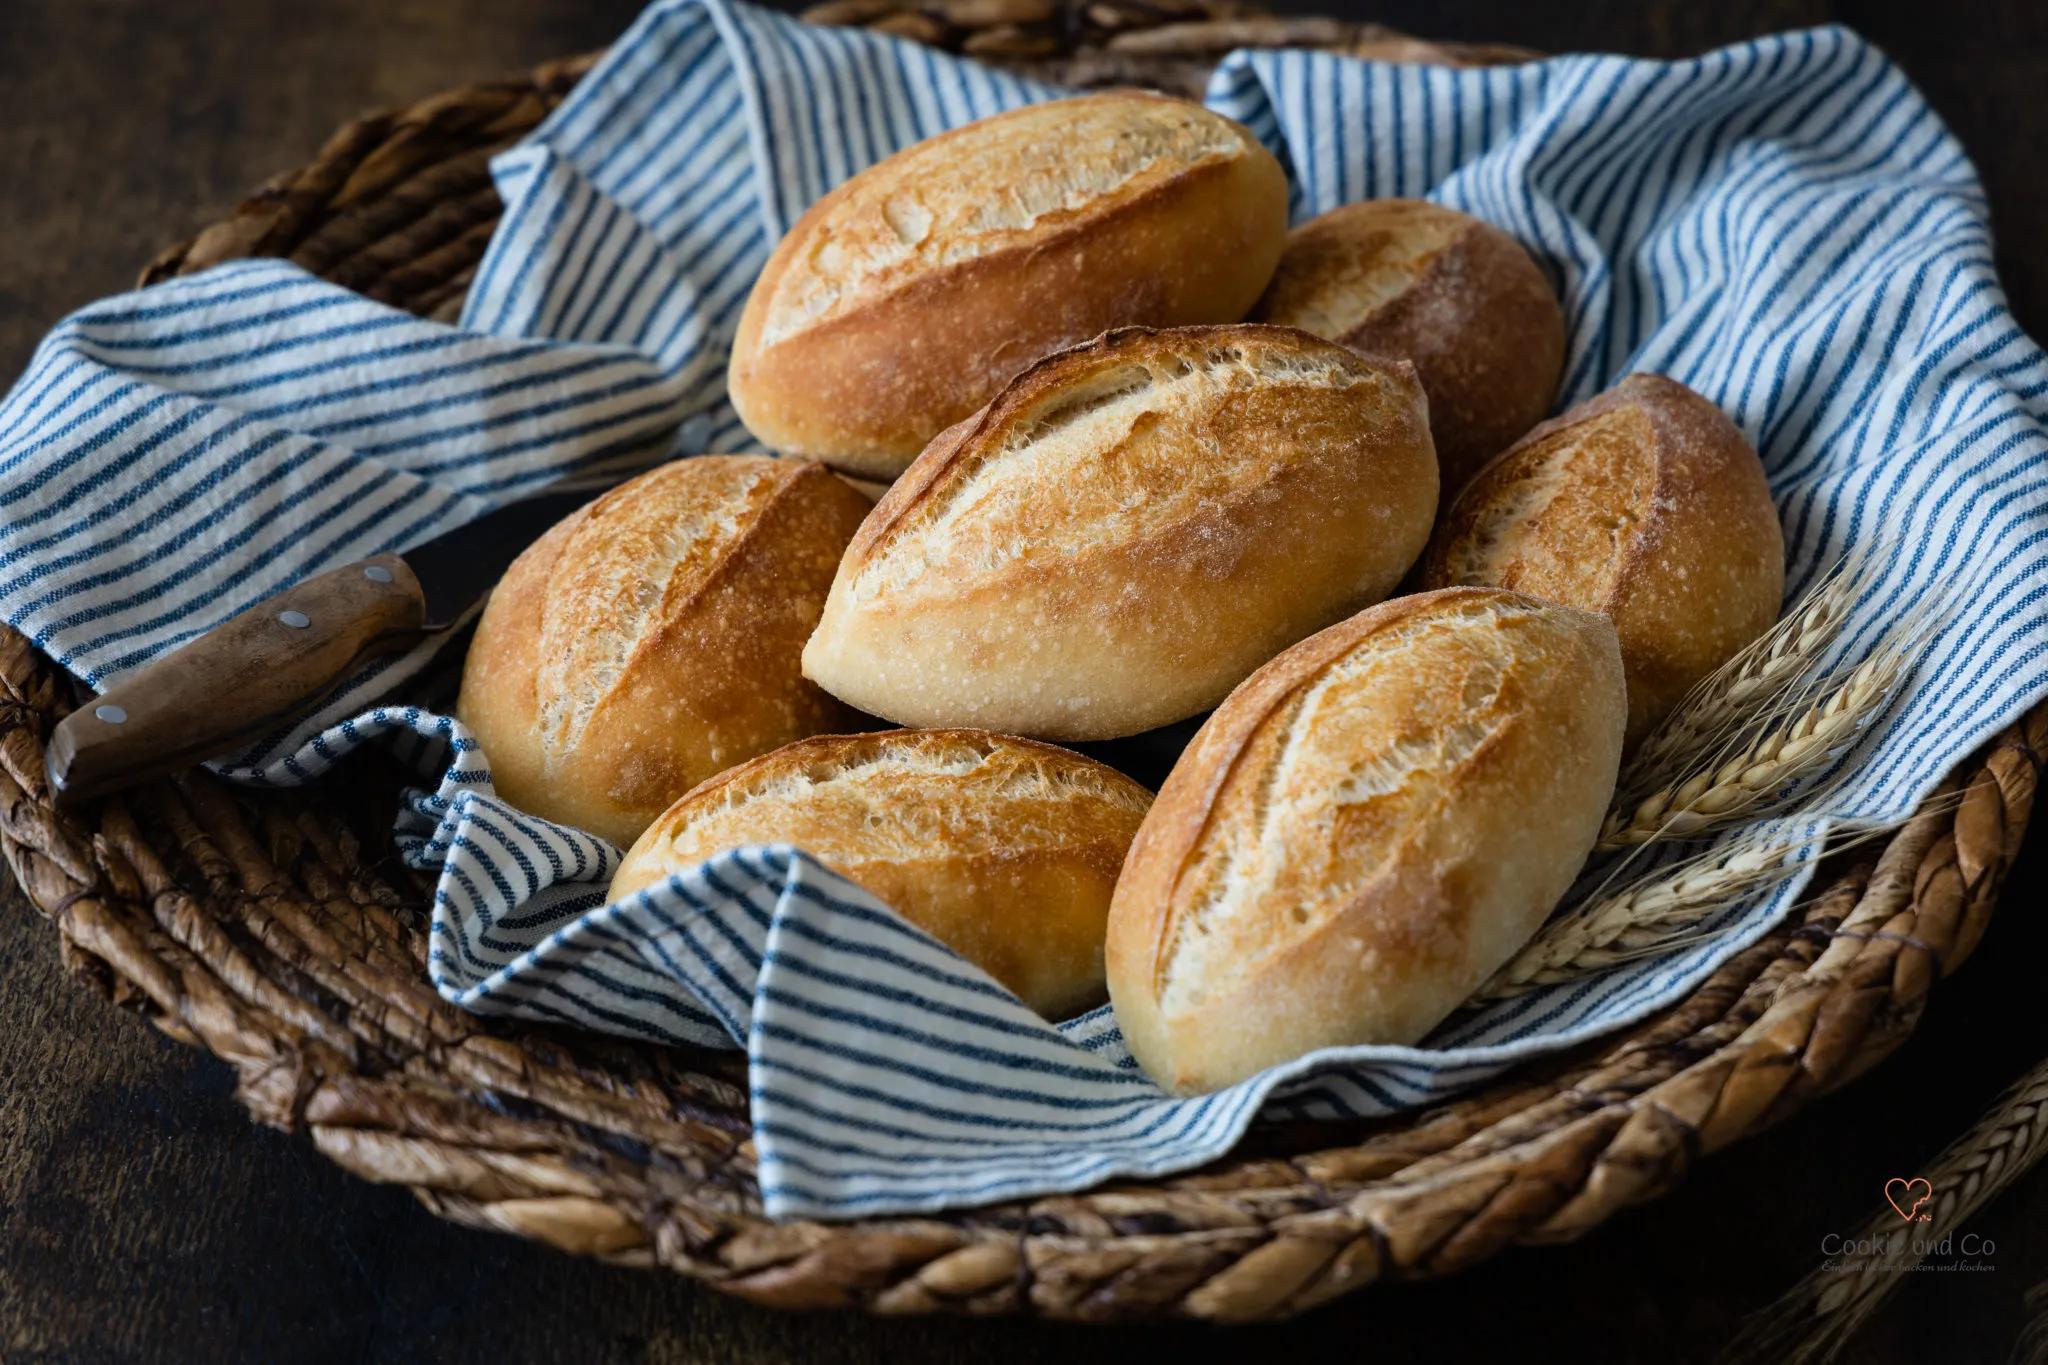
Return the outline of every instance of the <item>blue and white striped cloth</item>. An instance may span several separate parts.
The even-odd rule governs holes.
[[[54,331],[0,411],[0,613],[85,680],[102,685],[309,573],[417,541],[571,473],[749,446],[720,385],[738,307],[773,241],[807,204],[853,171],[918,138],[1057,91],[881,36],[813,29],[720,0],[672,0],[655,6],[533,137],[494,165],[507,208],[459,327],[422,323],[273,262],[242,263],[88,307]],[[1852,817],[1897,817],[1988,734],[2048,692],[2048,436],[2042,424],[2048,362],[2011,320],[1995,278],[1983,195],[1961,150],[1895,68],[1850,32],[1796,32],[1672,64],[1578,55],[1500,70],[1450,71],[1287,52],[1238,53],[1214,77],[1209,103],[1250,125],[1290,169],[1297,217],[1371,195],[1427,195],[1496,222],[1532,247],[1565,299],[1572,335],[1564,401],[1583,399],[1632,369],[1668,372],[1718,400],[1763,450],[1786,528],[1795,588],[1852,547],[1867,561],[1869,586],[1841,648],[1861,654],[1906,604],[1928,604],[1941,623],[1901,697],[1857,747],[1833,808]],[[948,1207],[1193,1167],[1227,1150],[1257,1114],[1370,1116],[1429,1101],[1657,1010],[1767,928],[1798,888],[1722,914],[1710,941],[1452,1021],[1424,1046],[1323,1053],[1199,1101],[1167,1099],[1134,1070],[1106,1011],[1048,1028],[977,971],[795,848],[741,848],[618,905],[601,904],[617,849],[515,811],[492,795],[486,754],[430,701],[417,658],[367,669],[311,722],[230,765],[244,781],[303,782],[374,736],[398,737],[439,779],[417,794],[400,832],[409,857],[439,869],[430,973],[444,995],[474,1010],[748,1050],[763,1195],[772,1214],[835,1217]]]

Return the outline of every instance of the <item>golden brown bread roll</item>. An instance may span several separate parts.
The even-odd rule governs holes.
[[[1431,424],[1447,499],[1483,464],[1550,412],[1563,364],[1566,332],[1560,306],[1541,270],[1514,237],[1476,218],[1424,200],[1384,199],[1345,205],[1312,219],[1292,232],[1271,284],[1253,314],[1255,320],[1295,326],[1368,352],[1412,360],[1429,397]]]
[[[1421,391],[1407,363],[1376,360],[1289,329],[1241,325],[1152,332],[1130,328],[1046,360],[1018,378],[984,411],[940,436],[879,503],[849,548],[804,659],[805,673],[851,705],[909,725],[971,725],[1059,739],[1111,738],[1162,725],[1210,707],[1272,653],[1387,593],[1425,545],[1438,491]]]
[[[1051,352],[1124,324],[1169,325],[1237,321],[1265,288],[1286,233],[1287,191],[1279,163],[1242,127],[1191,102],[1136,92],[1113,92],[1035,105],[987,118],[922,142],[860,173],[817,202],[778,245],[748,299],[736,338],[729,377],[731,399],[750,430],[770,447],[878,478],[893,478],[941,430],[976,410],[1015,374]]]
[[[465,664],[458,714],[482,743],[498,794],[522,809],[628,844],[679,795],[722,769],[798,738],[856,724],[844,707],[801,677],[798,660],[844,548],[868,509],[867,500],[820,465],[760,457],[703,456],[674,462],[625,483],[555,526],[512,564],[485,608]]]
[[[1778,616],[1783,588],[1783,542],[1778,518],[1757,453],[1729,418],[1705,398],[1667,377],[1632,375],[1608,392],[1533,430],[1474,479],[1444,515],[1420,576],[1425,588],[1469,583],[1496,586],[1606,614],[1616,622],[1627,677],[1630,745],[1642,738],[1697,682],[1770,627]]]
[[[1244,682],[1206,722],[1167,780],[1132,846],[1111,909],[1107,946],[1109,987],[1124,1038],[1149,1076],[1179,1094],[1210,1091],[1325,1046],[1417,1041],[1525,943],[1567,889],[1593,843],[1616,781],[1625,707],[1614,629],[1606,618],[1494,590],[1457,589],[1394,599],[1288,649]]]
[[[1128,844],[1152,798],[1147,790],[1104,765],[1050,745],[973,730],[931,730],[813,738],[786,747],[712,779],[673,805],[630,850],[610,889],[615,900],[726,849],[763,842],[790,842],[809,852],[978,965],[1048,1019],[1068,1018],[1100,1003],[1104,994],[1102,943],[1110,896]]]

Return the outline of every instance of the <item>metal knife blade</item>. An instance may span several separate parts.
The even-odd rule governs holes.
[[[388,554],[318,574],[229,620],[131,676],[65,718],[53,731],[45,753],[45,775],[60,807],[220,756],[297,720],[370,658],[406,649],[458,623],[491,589],[522,550],[609,485],[586,483],[512,503],[396,555]]]
[[[399,555],[421,585],[425,604],[423,628],[430,632],[452,626],[492,589],[516,556],[557,523],[600,494],[603,489],[587,486],[573,491],[555,491],[511,503],[406,550]]]

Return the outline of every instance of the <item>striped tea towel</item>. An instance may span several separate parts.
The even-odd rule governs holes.
[[[720,0],[658,3],[533,137],[494,164],[506,211],[457,328],[416,321],[273,262],[245,262],[89,307],[55,330],[0,411],[0,611],[83,679],[102,685],[306,574],[424,538],[572,472],[749,446],[722,393],[721,369],[740,303],[773,241],[807,204],[862,165],[946,127],[1059,92],[883,36],[814,29]],[[2048,435],[2042,423],[2048,364],[2009,316],[1993,271],[1983,195],[1960,149],[1895,68],[1853,34],[1833,28],[1768,39],[1672,64],[1579,55],[1510,68],[1461,72],[1288,52],[1237,53],[1221,67],[1208,102],[1249,125],[1288,166],[1297,218],[1366,196],[1427,195],[1497,223],[1531,246],[1565,300],[1572,340],[1563,402],[1581,400],[1633,369],[1671,373],[1720,402],[1762,450],[1783,516],[1795,589],[1853,547],[1869,575],[1840,649],[1860,655],[1906,605],[1927,604],[1940,623],[1897,701],[1858,743],[1833,809],[1852,818],[1897,818],[1984,738],[2048,692]],[[227,765],[247,782],[300,783],[373,738],[396,738],[438,775],[414,795],[400,832],[408,857],[439,870],[429,970],[445,996],[477,1011],[748,1050],[763,1195],[770,1213],[833,1218],[949,1207],[1188,1168],[1226,1151],[1256,1115],[1369,1116],[1418,1105],[1644,1016],[1694,985],[1783,913],[1798,886],[1725,910],[1696,945],[1452,1020],[1423,1046],[1334,1049],[1197,1101],[1166,1098],[1135,1071],[1106,1010],[1050,1028],[969,965],[794,847],[739,848],[613,906],[602,903],[618,849],[514,810],[492,794],[487,755],[429,700],[411,659],[366,669],[309,724]]]

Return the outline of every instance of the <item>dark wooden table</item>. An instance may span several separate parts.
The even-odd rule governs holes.
[[[9,886],[0,902],[0,1358],[9,1361],[434,1359],[732,1361],[1105,1359],[1216,1347],[1272,1359],[1706,1360],[1751,1311],[1819,1263],[1825,1234],[1849,1231],[1877,1205],[1886,1178],[1912,1174],[2048,1048],[2040,991],[2048,934],[2042,915],[2045,839],[2037,830],[1982,951],[1936,998],[1920,1032],[1876,1074],[1781,1129],[1713,1159],[1681,1190],[1571,1247],[1516,1251],[1456,1281],[1370,1291],[1297,1323],[1242,1333],[1088,1332],[1006,1322],[885,1322],[757,1311],[662,1274],[623,1271],[437,1222],[401,1193],[347,1178],[300,1141],[252,1126],[231,1099],[228,1069],[89,997],[58,969],[54,935]],[[298,162],[351,113],[604,43],[631,20],[634,0],[213,0],[0,0],[0,379],[18,372],[37,336],[67,309],[128,285],[140,263],[275,170]],[[1424,35],[1675,56],[1776,29],[1836,20],[1856,26],[1899,58],[1971,149],[1989,187],[2015,310],[2037,337],[2048,322],[2048,7],[2035,0],[1978,3],[1626,0],[1535,7],[1506,0],[1388,0],[1369,15]],[[1847,1355],[1867,1362],[2006,1360],[2030,1288],[2048,1279],[2048,1171],[2037,1171],[1968,1226],[1997,1244],[1990,1275],[1913,1277]]]

